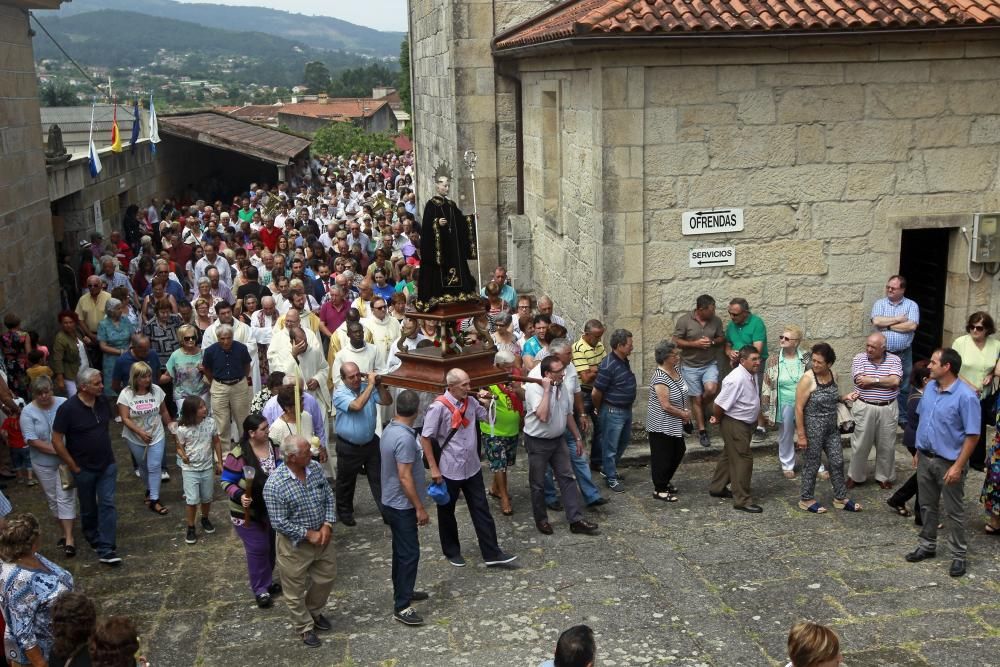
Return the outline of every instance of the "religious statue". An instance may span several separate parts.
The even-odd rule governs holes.
[[[64,144],[62,135],[62,131],[58,124],[53,123],[49,128],[45,154],[47,164],[58,164],[68,161],[71,157]]]
[[[477,242],[475,234],[475,222],[472,216],[466,216],[448,196],[450,189],[450,178],[440,166],[436,175],[436,195],[427,202],[423,215],[424,232],[421,236],[421,262],[415,307],[421,311],[429,310],[439,303],[451,303],[467,301],[478,301],[478,290],[468,266],[468,260],[477,258]]]

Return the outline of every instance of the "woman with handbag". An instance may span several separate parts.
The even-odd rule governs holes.
[[[261,415],[250,414],[243,422],[241,440],[226,457],[221,478],[222,487],[229,499],[229,508],[232,523],[245,548],[250,586],[259,608],[268,608],[273,604],[272,596],[281,593],[281,585],[272,579],[276,556],[275,547],[275,533],[270,523],[262,492],[269,475],[281,464],[280,449],[269,440],[269,424]],[[249,473],[252,469],[252,479]]]
[[[73,534],[74,522],[77,516],[75,491],[63,484],[60,473],[61,462],[52,445],[52,427],[56,412],[66,398],[54,396],[52,382],[48,377],[42,376],[32,381],[31,390],[34,399],[21,411],[20,424],[25,443],[32,449],[31,465],[47,499],[50,511],[59,525],[62,536],[57,543],[67,557],[74,557],[77,551]],[[67,474],[67,479],[73,479]]]
[[[836,357],[833,347],[826,343],[817,343],[811,349],[811,369],[803,373],[796,391],[796,448],[803,451],[802,481],[799,508],[812,513],[820,514],[828,511],[813,496],[822,453],[826,452],[834,493],[834,506],[845,511],[857,512],[862,510],[862,506],[847,497],[840,429],[838,425],[837,407],[840,402],[858,399],[856,391],[841,397],[838,392],[836,378],[832,370]]]
[[[986,425],[995,423],[996,412],[995,408],[996,394],[994,387],[994,380],[1000,373],[1000,341],[991,337],[996,331],[993,319],[987,312],[977,311],[969,316],[965,327],[967,334],[958,338],[953,342],[952,347],[961,356],[962,363],[959,379],[971,386],[981,401],[981,420],[979,441],[969,460],[970,467],[981,472],[985,471],[986,449]]]

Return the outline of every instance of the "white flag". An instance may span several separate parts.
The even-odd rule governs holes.
[[[150,141],[153,154],[156,154],[156,144],[160,142],[161,140],[158,133],[158,125],[152,93],[150,96],[149,119],[149,141]]]
[[[90,126],[89,145],[89,165],[91,176],[96,178],[102,170],[102,165],[93,140],[93,127],[96,104],[92,106],[92,117]]]

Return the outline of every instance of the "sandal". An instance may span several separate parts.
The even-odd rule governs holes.
[[[486,493],[489,497],[500,500],[500,496],[493,491],[492,489],[487,489]]]
[[[508,506],[505,510],[502,506],[501,511],[504,516],[511,516],[513,515],[513,511],[512,507]]]
[[[827,509],[821,505],[818,501],[813,501],[812,504],[808,504],[804,501],[799,500],[798,504],[799,508],[805,511],[818,514],[822,514],[827,512]]]
[[[912,512],[905,505],[896,505],[889,501],[887,503],[899,516],[907,518],[913,516]]]
[[[794,470],[784,470],[783,475],[786,479],[791,480],[795,480],[796,476]]]
[[[679,498],[675,495],[669,492],[653,492],[653,498],[661,501],[668,502],[678,502]]]
[[[666,491],[671,494],[677,494],[678,490],[672,483],[668,483],[666,486]]]
[[[1000,535],[1000,528],[993,528],[990,524],[986,524],[984,528],[984,533],[987,535],[996,536]]]
[[[849,512],[859,512],[863,509],[861,504],[850,499],[844,500],[840,500],[834,499],[834,506],[838,509]]]
[[[151,511],[160,515],[164,515],[168,514],[169,510],[165,507],[161,505],[158,500],[149,503],[148,506]]]
[[[75,556],[77,552],[76,545],[64,545],[64,552],[67,557],[71,558]]]

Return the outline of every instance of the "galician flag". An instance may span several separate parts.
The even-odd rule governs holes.
[[[89,167],[91,176],[96,178],[102,170],[102,165],[93,141],[93,127],[96,104],[92,108],[92,117],[90,126],[89,141]]]
[[[133,114],[133,123],[130,144],[130,152],[134,153],[135,151],[136,145],[140,135],[140,124],[141,126],[138,102],[137,98],[134,103]]]
[[[118,124],[117,123],[117,105],[116,100],[113,100],[113,121],[111,143],[111,151],[118,153],[122,152],[122,147]]]
[[[151,144],[152,153],[155,155],[157,149],[156,144],[161,141],[158,132],[158,123],[153,100],[153,95],[150,93],[149,116],[149,140]]]

